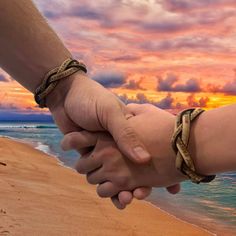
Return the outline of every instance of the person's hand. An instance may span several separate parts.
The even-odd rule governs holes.
[[[65,134],[71,132],[83,130],[83,129],[91,131],[99,131],[106,130],[110,132],[122,152],[131,160],[140,163],[146,162],[151,158],[145,147],[133,129],[126,120],[126,115],[130,115],[124,104],[119,101],[112,93],[94,81],[90,79],[82,72],[78,72],[66,79],[61,81],[53,92],[47,97],[47,104],[59,129]],[[149,195],[152,189],[144,188],[139,188],[132,193],[128,192],[121,192],[118,197],[121,202],[127,203],[132,200],[133,194],[138,198],[142,199]],[[114,199],[114,204],[120,204],[118,199]]]
[[[150,155],[133,128],[127,121],[126,116],[130,114],[125,105],[113,94],[95,81],[90,79],[83,72],[73,74],[70,79],[66,79],[60,82],[54,92],[48,97],[49,101],[47,103],[54,118],[56,123],[63,133],[71,132],[82,129],[90,131],[108,131],[113,137],[117,145],[124,155],[131,160],[138,163],[144,163],[150,160]]]
[[[86,151],[80,161],[78,162],[77,169],[80,173],[87,174],[88,181],[93,184],[100,184],[97,189],[98,193],[101,197],[111,197],[123,190],[130,190],[142,186],[170,186],[166,189],[171,193],[177,193],[180,189],[180,184],[175,184],[186,178],[176,170],[174,164],[175,156],[170,147],[170,138],[172,134],[174,126],[174,116],[151,105],[128,105],[129,110],[136,117],[130,117],[129,121],[139,135],[142,136],[143,141],[148,148],[153,157],[152,163],[140,166],[128,161],[119,151],[115,144],[109,136],[101,133],[93,134],[84,131],[82,132],[76,132],[66,135],[62,143],[63,149],[69,149],[75,146],[79,149],[83,150],[88,147],[95,147],[90,153]]]

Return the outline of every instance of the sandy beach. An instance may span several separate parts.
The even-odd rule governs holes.
[[[74,171],[59,164],[58,160],[42,152],[35,149],[29,145],[21,143],[5,138],[0,138],[0,235],[71,235],[92,236],[97,235],[102,236],[127,235],[154,236],[163,235],[180,236],[184,235],[188,236],[211,235],[211,234],[198,227],[179,220],[164,212],[144,201],[140,202],[136,201],[124,211],[120,211],[114,208],[109,199],[102,199],[98,198],[95,191],[95,187],[87,184],[85,178],[79,175]]]

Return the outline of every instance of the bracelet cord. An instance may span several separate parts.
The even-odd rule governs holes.
[[[187,149],[188,146],[191,127],[191,122],[193,122],[198,116],[204,112],[204,110],[202,109],[197,109],[191,108],[183,111],[179,114],[177,115],[174,134],[173,134],[171,142],[172,143],[172,147],[176,154],[176,168],[181,171],[184,175],[187,175],[192,182],[198,184],[202,182],[204,183],[208,183],[215,179],[215,175],[211,175],[207,176],[196,173],[194,163]]]
[[[86,66],[82,63],[74,59],[70,58],[68,58],[58,67],[55,68],[49,71],[45,76],[41,84],[40,85],[35,91],[34,97],[37,104],[42,108],[47,107],[46,104],[46,98],[53,90],[57,85],[61,79],[64,79],[73,74],[79,71],[84,71],[86,74],[87,72]]]

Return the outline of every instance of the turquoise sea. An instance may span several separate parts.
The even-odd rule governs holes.
[[[153,193],[148,199],[148,201],[175,216],[189,222],[200,226],[220,235],[236,235],[236,172],[232,173],[228,173],[217,176],[216,180],[209,184],[205,184],[195,185],[189,182],[182,183],[182,192],[176,195],[170,195],[163,189],[154,189]],[[57,156],[66,166],[73,167],[79,157],[77,153],[73,151],[67,152],[62,151],[59,144],[62,137],[61,133],[53,123],[31,122],[0,122],[0,135],[15,138],[25,142],[31,143],[34,147],[52,155]]]

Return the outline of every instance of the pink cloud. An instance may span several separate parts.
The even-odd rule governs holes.
[[[142,84],[148,85],[149,79],[159,75],[159,90],[173,93],[177,92],[190,93],[194,92],[219,92],[227,94],[236,94],[236,83],[232,76],[232,70],[235,66],[236,56],[235,40],[236,2],[232,0],[205,0],[193,1],[183,0],[179,1],[175,0],[138,1],[132,0],[128,1],[106,0],[91,1],[53,0],[35,0],[36,4],[76,58],[83,60],[88,65],[90,77],[100,76],[101,81],[108,87],[117,87],[122,89],[143,90]],[[170,94],[158,102],[159,106],[175,108],[175,98]],[[203,105],[208,103],[207,98],[197,99],[193,97],[188,97],[189,104]],[[142,93],[134,99],[140,102],[148,101],[146,94]],[[111,74],[104,79],[104,75],[111,71],[122,72],[122,76],[118,77]],[[153,91],[157,84],[153,78]],[[145,77],[141,82],[135,78]],[[164,75],[173,74],[172,78]]]
[[[167,74],[166,78],[159,77],[158,80],[157,90],[159,91],[163,91],[182,92],[200,92],[201,90],[200,82],[196,79],[192,78],[189,79],[184,83],[179,82],[179,78],[176,75],[172,74]]]

